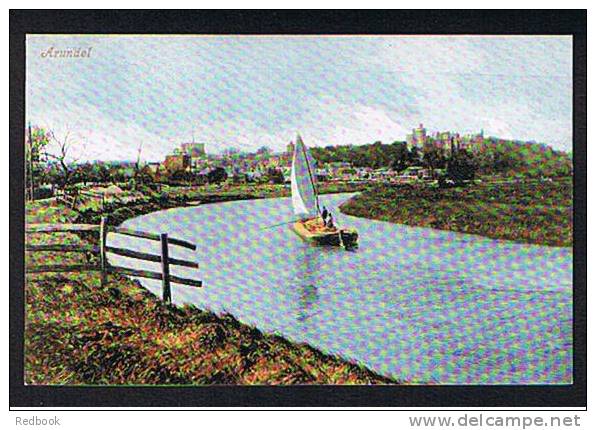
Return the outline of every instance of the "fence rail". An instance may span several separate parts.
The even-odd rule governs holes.
[[[157,234],[144,232],[122,227],[112,227],[110,231],[120,234],[140,238],[157,241],[161,241],[161,235]],[[196,245],[187,241],[182,240],[168,237],[167,239],[169,244],[176,245],[192,250],[196,250]]]
[[[90,190],[78,190],[78,195],[82,198],[79,200],[83,200],[83,198],[94,200],[100,203],[100,207],[102,211],[104,211],[108,203],[112,202],[123,203],[123,199],[119,195],[114,193],[106,194],[105,192]]]
[[[56,195],[56,199],[63,202],[64,203],[69,207],[73,209],[75,208],[77,202],[78,196],[76,192],[70,192],[62,191]]]
[[[87,197],[96,198],[103,198],[105,197],[105,193],[100,192],[91,190],[81,190],[80,189],[79,194]]]
[[[65,232],[71,232],[94,231],[99,231],[100,226],[96,225],[86,224],[45,224],[41,223],[39,224],[28,224],[26,228],[26,233],[42,233]]]
[[[161,263],[162,259],[161,255],[152,254],[121,248],[106,246],[106,252],[115,254],[127,257],[135,258],[147,261],[153,262],[157,262]],[[197,268],[199,267],[198,263],[180,259],[169,257],[169,262],[171,265],[175,265],[187,267],[192,268]]]
[[[30,252],[41,251],[64,252],[71,252],[94,253],[99,253],[100,249],[98,246],[88,245],[80,245],[58,244],[45,244],[35,245],[25,244],[25,250]]]
[[[202,287],[202,281],[173,275],[170,274],[170,265],[174,265],[196,269],[200,266],[195,262],[169,256],[169,246],[173,245],[192,250],[196,250],[196,245],[184,240],[168,237],[166,233],[158,234],[139,231],[122,227],[107,226],[106,217],[102,217],[100,225],[82,224],[30,224],[26,226],[26,232],[30,234],[64,232],[99,232],[99,246],[91,245],[56,244],[26,244],[25,250],[29,252],[66,252],[99,253],[99,264],[42,265],[31,266],[26,268],[26,273],[101,271],[102,286],[106,283],[108,273],[118,273],[131,276],[143,277],[162,281],[162,299],[166,302],[171,302],[171,282],[194,287]],[[108,246],[106,239],[109,232],[126,235],[138,238],[161,242],[161,255],[151,254],[130,249]],[[107,253],[112,253],[118,255],[145,261],[161,263],[161,272],[143,270],[111,265],[107,261]]]
[[[27,273],[38,273],[51,272],[55,273],[60,272],[77,272],[96,271],[100,271],[101,269],[100,265],[84,264],[73,264],[69,265],[39,265],[27,268]]]
[[[164,274],[147,270],[137,269],[128,268],[119,266],[111,266],[108,268],[108,272],[112,272],[125,274],[131,276],[143,277],[151,279],[159,280],[163,280],[163,275]],[[202,281],[186,278],[181,277],[169,274],[170,281],[174,283],[178,283],[196,287],[202,287]]]

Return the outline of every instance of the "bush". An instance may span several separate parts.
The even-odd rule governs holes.
[[[158,195],[157,199],[159,203],[159,204],[164,205],[168,202],[169,198],[169,193],[165,191],[163,192],[162,192]]]
[[[220,167],[216,167],[208,173],[208,182],[217,184],[218,183],[224,182],[227,178],[228,177],[227,173],[224,168]]]
[[[33,198],[34,200],[50,198],[54,195],[53,191],[51,187],[43,186],[34,189],[34,193]]]
[[[462,154],[464,155],[456,155],[451,158],[448,162],[446,170],[446,177],[456,183],[460,183],[464,181],[474,179],[476,170],[476,166],[472,159],[468,155]]]
[[[283,173],[281,170],[273,168],[269,168],[267,173],[268,181],[269,183],[274,184],[283,184],[284,182],[284,178]]]

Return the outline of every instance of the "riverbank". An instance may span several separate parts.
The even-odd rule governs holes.
[[[573,245],[573,184],[571,178],[552,181],[531,181],[508,183],[484,183],[474,184],[467,187],[442,189],[436,187],[408,185],[394,186],[381,185],[372,187],[351,199],[340,207],[342,212],[354,216],[409,225],[476,234],[496,239],[502,239],[525,243],[553,246],[569,247]]]
[[[81,385],[109,385],[130,384],[153,385],[169,384],[184,385],[207,384],[393,384],[398,382],[376,374],[362,366],[321,352],[307,345],[291,343],[278,336],[268,335],[237,321],[232,315],[216,315],[191,306],[176,307],[164,304],[137,282],[120,275],[110,274],[106,286],[101,286],[99,273],[29,274],[25,287],[26,306],[25,319],[25,383],[30,384]],[[81,215],[50,199],[27,205],[26,218],[28,223],[42,222],[51,223],[81,222]],[[38,252],[27,255],[26,264],[80,264],[87,258],[79,253]],[[93,239],[68,233],[34,235],[28,239],[32,243],[80,244]],[[143,210],[153,210],[153,206],[145,206]]]
[[[289,197],[291,194],[289,185],[275,184],[226,184],[183,187],[171,187],[161,192],[145,190],[142,197],[125,204],[117,202],[109,203],[102,209],[97,201],[89,201],[78,206],[76,217],[76,222],[87,223],[99,223],[101,216],[107,216],[109,225],[118,225],[128,219],[148,213],[160,210],[183,206],[190,206],[231,201],[270,198]],[[319,194],[351,193],[365,190],[368,185],[342,182],[328,182],[319,184],[318,188]]]

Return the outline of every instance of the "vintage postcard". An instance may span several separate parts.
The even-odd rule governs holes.
[[[25,258],[24,383],[31,386],[394,385],[568,385],[574,383],[573,314],[573,38],[566,35],[132,35],[30,34],[26,36],[25,109]]]

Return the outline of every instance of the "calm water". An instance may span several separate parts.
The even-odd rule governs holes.
[[[356,227],[360,234],[360,248],[350,252],[335,248],[314,247],[304,242],[286,225],[262,229],[292,219],[289,199],[272,199],[224,203],[162,211],[127,221],[126,226],[153,232],[163,232],[198,243],[197,252],[171,247],[170,255],[194,258],[201,266],[199,270],[174,267],[171,273],[204,280],[204,289],[173,285],[173,301],[178,304],[189,303],[217,312],[229,312],[244,322],[295,341],[306,342],[322,350],[362,363],[380,373],[413,383],[490,384],[572,383],[572,249],[522,245],[474,236],[367,220],[341,215],[336,207],[350,195],[323,196],[322,202],[333,211],[340,225]],[[141,250],[159,252],[159,243],[111,234],[107,241]],[[140,268],[137,261],[111,255],[109,261]],[[138,279],[151,291],[160,295],[160,281]],[[159,264],[147,263],[141,267],[159,269]]]

